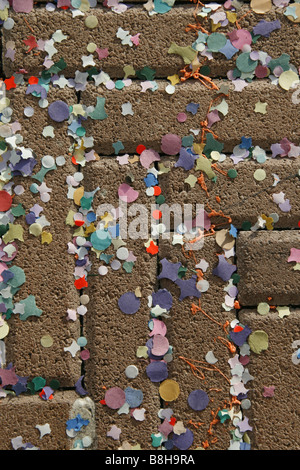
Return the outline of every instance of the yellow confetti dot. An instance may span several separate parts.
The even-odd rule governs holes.
[[[44,335],[41,339],[41,345],[46,348],[51,347],[53,344],[53,338],[49,335]]]
[[[87,51],[91,53],[95,52],[97,48],[97,45],[94,43],[89,43],[87,46]]]
[[[161,397],[164,401],[171,402],[177,399],[180,393],[180,388],[178,383],[174,380],[170,379],[165,379],[160,385],[159,389],[159,393]]]
[[[299,78],[296,72],[292,71],[293,70],[289,70],[284,72],[279,76],[279,84],[283,89],[288,90],[294,85],[298,83],[299,83]]]
[[[261,169],[257,169],[254,173],[254,178],[258,181],[262,181],[266,178],[266,174],[265,170]]]

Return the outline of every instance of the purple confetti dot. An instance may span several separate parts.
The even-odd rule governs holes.
[[[174,435],[172,438],[173,443],[175,447],[176,447],[180,450],[185,450],[189,449],[192,444],[193,444],[194,438],[193,432],[189,429],[185,429],[187,431],[179,435]]]
[[[69,106],[64,102],[59,100],[50,104],[48,109],[48,113],[50,117],[50,118],[56,122],[63,122],[63,121],[68,119],[69,117]]]
[[[121,311],[126,314],[133,314],[137,312],[139,310],[140,306],[140,299],[136,297],[136,295],[132,292],[127,292],[120,297],[118,301],[118,305]]]
[[[146,371],[146,373],[149,378],[152,382],[160,382],[164,380],[168,377],[168,371],[167,364],[164,362],[152,362],[147,366]]]

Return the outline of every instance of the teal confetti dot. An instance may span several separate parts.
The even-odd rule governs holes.
[[[217,52],[225,46],[227,42],[227,39],[225,35],[221,33],[213,33],[207,37],[207,46],[209,51],[213,52]]]

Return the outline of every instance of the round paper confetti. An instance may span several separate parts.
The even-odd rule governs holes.
[[[133,314],[137,312],[139,310],[140,306],[140,299],[136,296],[134,292],[127,292],[121,296],[118,301],[118,305],[121,311],[126,314]]]
[[[107,274],[108,272],[108,268],[105,266],[100,266],[98,269],[99,274],[102,275],[102,276]]]
[[[143,393],[141,390],[137,390],[130,387],[127,387],[125,390],[126,403],[128,403],[129,407],[132,408],[136,408],[139,406],[140,406],[143,401]]]
[[[116,256],[121,260],[126,260],[128,258],[129,254],[128,249],[125,247],[121,247],[117,249]]]
[[[90,240],[94,248],[97,250],[103,251],[111,245],[111,236],[109,232],[105,230],[101,229],[99,229],[92,233]]]
[[[299,83],[299,78],[296,72],[295,72],[291,70],[287,70],[282,73],[281,74],[279,77],[279,84],[283,89],[288,90],[295,84]]]
[[[179,435],[174,434],[172,438],[173,443],[175,447],[176,447],[180,450],[188,450],[193,443],[194,439],[193,432],[189,429],[185,429],[187,430],[183,433]]]
[[[53,167],[55,164],[55,160],[52,156],[48,155],[47,155],[42,158],[42,165],[46,168],[48,169]]]
[[[51,119],[56,122],[63,122],[63,121],[68,119],[69,117],[69,106],[63,101],[58,100],[50,104],[48,109],[48,113]]]
[[[254,173],[254,179],[258,181],[262,181],[266,178],[266,174],[265,170],[261,169],[257,169]]]
[[[267,349],[268,349],[268,337],[267,333],[261,330],[257,330],[250,334],[248,338],[248,343],[250,347],[250,348],[254,353],[259,354],[263,351]]]
[[[225,46],[227,42],[227,38],[226,38],[225,34],[215,32],[215,33],[210,34],[207,39],[207,44],[208,50],[213,52],[217,52]]]
[[[159,389],[159,393],[162,399],[167,402],[171,402],[177,399],[180,393],[180,388],[178,383],[174,380],[170,379],[165,379],[160,385]]]
[[[258,304],[257,310],[259,314],[264,315],[268,314],[270,310],[270,308],[269,304],[265,303],[266,302],[262,302]]]
[[[161,148],[162,152],[168,155],[175,155],[180,152],[181,146],[182,144],[181,139],[178,135],[174,134],[167,134],[162,137],[161,142]]]
[[[87,16],[85,20],[85,24],[89,29],[93,29],[97,27],[98,23],[98,20],[96,16],[92,15],[88,16]]]
[[[165,362],[155,361],[149,364],[146,369],[146,373],[149,378],[152,382],[161,382],[166,379],[167,379],[168,375],[168,370],[167,365]]]
[[[185,122],[187,118],[187,115],[185,113],[181,112],[182,113],[178,113],[177,118],[178,122]]]
[[[165,91],[169,94],[174,94],[175,90],[175,86],[174,86],[170,84],[168,84],[165,89]]]
[[[25,108],[24,111],[24,115],[27,117],[32,117],[34,113],[34,109],[31,107],[29,106]]]
[[[209,398],[206,392],[200,389],[196,389],[189,394],[188,401],[189,406],[194,410],[198,411],[202,411],[203,410],[208,406],[209,402]]]
[[[127,378],[132,379],[136,378],[138,376],[139,372],[138,368],[134,365],[129,365],[125,370],[125,374]]]
[[[108,407],[112,409],[117,409],[121,408],[124,404],[126,400],[125,392],[119,387],[113,387],[109,389],[108,389],[105,394],[105,402]]]
[[[53,338],[49,335],[44,335],[43,337],[42,335],[41,341],[41,345],[46,348],[51,347],[53,344]]]

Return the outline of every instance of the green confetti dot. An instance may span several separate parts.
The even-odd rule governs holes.
[[[244,52],[239,55],[236,60],[236,65],[238,69],[242,72],[246,73],[253,72],[258,64],[258,60],[253,61],[250,56],[250,52]]]
[[[211,72],[210,67],[206,65],[201,67],[199,72],[201,72],[199,73],[205,76],[209,76]]]
[[[60,382],[56,379],[54,379],[50,381],[49,386],[54,390],[58,390],[60,386]]]
[[[252,225],[250,221],[244,221],[242,224],[241,230],[242,229],[243,231],[247,231],[250,230],[251,226]]]
[[[120,90],[124,88],[125,84],[124,84],[123,80],[117,80],[115,83],[115,85],[116,89]]]
[[[86,133],[86,129],[81,126],[79,127],[78,127],[76,131],[76,135],[80,137],[84,136]]]
[[[240,275],[239,275],[236,273],[234,273],[231,278],[233,282],[233,284],[238,284],[238,283],[240,280]]]
[[[162,195],[160,195],[156,197],[156,203],[160,205],[164,203],[165,201],[165,197]]]

